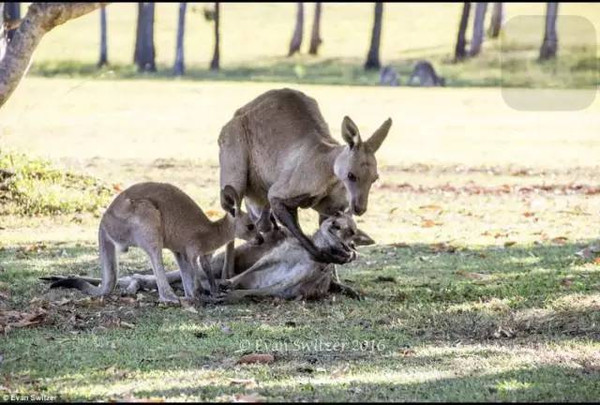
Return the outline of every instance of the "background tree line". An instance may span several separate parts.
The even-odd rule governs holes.
[[[465,2],[462,7],[453,59],[457,62],[477,56],[483,48],[485,33],[484,21],[489,8],[492,14],[487,34],[491,38],[498,38],[501,34],[505,10],[505,3],[475,3]],[[133,61],[140,72],[156,72],[156,50],[154,45],[155,3],[149,2],[137,3],[137,21],[134,34],[135,43]],[[17,66],[4,60],[8,50],[11,46],[21,18],[21,3],[15,2],[0,3],[0,65],[6,71],[8,65]],[[363,68],[368,70],[381,68],[380,51],[385,13],[385,2],[373,3],[372,28],[370,35],[370,42]],[[539,55],[540,61],[556,57],[558,44],[556,25],[558,9],[558,3],[547,3],[545,28]],[[204,19],[214,26],[213,54],[209,66],[212,71],[220,69],[221,42],[220,29],[223,7],[220,3],[216,2],[204,7],[203,12]],[[185,17],[188,10],[187,3],[180,3],[179,8],[176,34],[176,49],[173,72],[176,76],[185,74],[184,42],[185,38]],[[50,11],[63,10],[59,24],[65,22],[73,16],[65,4],[73,4],[77,10],[88,9],[92,6],[82,7],[82,3],[32,3],[26,12],[33,17],[39,17],[40,22],[46,18],[43,14]],[[108,65],[110,61],[108,45],[108,3],[98,3],[91,10],[99,8],[100,24],[100,44],[98,66]],[[304,29],[305,11],[305,4],[300,1],[297,5],[291,38],[287,52],[288,57],[301,52]],[[323,42],[321,26],[322,14],[328,6],[317,1],[312,10],[312,25],[308,54],[317,55]],[[22,44],[32,51],[41,37],[48,29],[37,30],[38,26],[29,24],[23,30],[24,37],[31,34],[37,40],[32,43]],[[17,48],[10,59],[26,59],[25,66],[17,69],[26,70],[31,55]],[[470,42],[466,37],[467,29],[470,23],[473,27]],[[11,75],[4,73],[2,79],[8,82]],[[45,25],[51,29],[54,25]]]

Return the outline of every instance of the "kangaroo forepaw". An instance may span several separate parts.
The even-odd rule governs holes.
[[[219,280],[218,282],[218,286],[217,295],[221,294],[222,293],[226,293],[232,290],[233,286],[232,282],[229,280]]]

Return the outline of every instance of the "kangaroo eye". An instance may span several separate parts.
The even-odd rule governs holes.
[[[251,224],[247,225],[247,230],[249,231],[253,231],[255,229],[255,225],[254,224]]]
[[[348,180],[350,180],[352,182],[356,182],[357,180],[357,178],[353,173],[349,172],[347,178],[348,176]]]
[[[331,227],[333,227],[331,228],[335,230],[339,230],[341,229],[339,225],[338,224],[334,222]]]

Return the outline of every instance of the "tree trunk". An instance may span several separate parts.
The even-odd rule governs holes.
[[[179,5],[179,9],[178,22],[176,44],[176,53],[174,67],[174,76],[181,76],[185,73],[184,50],[185,17],[186,15],[187,3],[182,1]]]
[[[544,37],[542,47],[541,45],[539,60],[545,60],[552,59],[556,57],[558,42],[556,27],[557,14],[558,10],[558,3],[547,3],[547,7]]]
[[[322,3],[318,1],[315,5],[315,10],[312,30],[311,35],[311,39],[309,51],[309,54],[314,55],[318,55],[318,48],[322,42],[320,35],[320,23],[321,17]]]
[[[17,29],[10,44],[6,49],[6,53],[0,59],[0,108],[7,101],[18,85],[28,68],[30,63],[32,54],[44,35],[54,28],[70,20],[92,12],[105,3],[63,3],[32,3],[29,7],[24,19]]]
[[[136,27],[135,41],[134,54],[133,60],[134,64],[138,63],[140,51],[142,33],[141,35],[142,23],[142,14],[143,16],[142,5],[144,3],[138,2],[138,9]]]
[[[367,59],[364,66],[365,69],[379,69],[381,65],[380,64],[379,54],[381,35],[382,24],[383,6],[383,2],[376,2],[374,10],[374,20],[371,39],[370,47],[368,52]]]
[[[485,17],[487,9],[487,2],[477,2],[476,5],[474,19],[473,31],[470,52],[470,56],[475,56],[480,53],[482,44],[484,39],[484,25]]]
[[[462,60],[466,57],[466,30],[468,25],[470,10],[471,2],[464,2],[460,21],[459,26],[457,41],[455,49],[455,62]]]
[[[7,44],[8,44],[7,33],[5,29],[4,18],[5,20],[5,3],[0,3],[0,61],[3,59],[6,52]]]
[[[4,2],[4,16],[7,21],[13,21],[21,19],[20,6],[20,2]],[[9,29],[7,34],[9,42],[14,35],[15,29]]]
[[[290,56],[297,52],[299,52],[301,45],[303,37],[303,29],[304,11],[304,7],[302,2],[297,3],[296,23],[293,35],[290,43],[289,48],[288,56]]]
[[[98,68],[108,64],[107,49],[107,26],[106,11],[105,7],[100,7],[100,29],[101,33],[100,38],[100,55],[98,64]]]
[[[489,29],[488,34],[490,38],[498,38],[501,31],[504,17],[503,12],[503,3],[501,2],[494,3],[492,11],[492,15]]]
[[[148,2],[144,2],[138,4],[138,21],[134,59],[138,67],[138,71],[143,72],[156,72],[155,58],[154,35],[154,27],[155,3]]]
[[[210,70],[219,70],[220,66],[220,31],[219,33],[220,27],[220,2],[215,2],[214,33],[215,38],[214,47],[213,57],[210,64]]]

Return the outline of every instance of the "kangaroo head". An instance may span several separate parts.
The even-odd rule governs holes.
[[[320,226],[320,231],[327,241],[330,246],[343,245],[347,246],[349,250],[353,251],[353,255],[355,256],[355,250],[356,246],[366,245],[370,245],[376,242],[363,231],[357,228],[357,226],[351,215],[347,213],[338,212],[324,220]]]
[[[233,218],[235,237],[248,241],[251,241],[258,245],[263,243],[264,239],[257,229],[250,215],[249,215],[241,209],[241,201],[235,189],[229,185],[226,185],[221,193],[221,205],[229,215]]]
[[[372,183],[378,179],[377,164],[375,154],[385,139],[388,133],[392,123],[391,119],[386,120],[373,134],[369,139],[363,142],[357,126],[347,115],[343,120],[342,125],[342,134],[343,138],[348,145],[337,157],[334,164],[334,170],[335,174],[342,182],[346,188],[348,199],[350,203],[351,213],[360,216],[367,210],[369,192],[371,187]]]
[[[368,234],[358,228],[355,222],[350,214],[341,212],[338,212],[327,218],[321,225],[321,230],[335,236],[337,238],[351,245],[351,247],[358,246],[371,245],[376,243]]]

